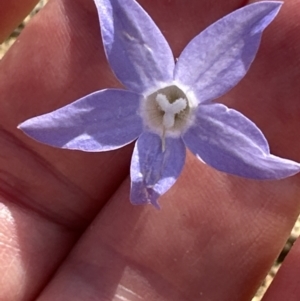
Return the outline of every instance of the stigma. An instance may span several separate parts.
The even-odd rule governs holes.
[[[143,120],[144,125],[146,129],[159,135],[162,139],[164,150],[164,144],[165,138],[171,137],[176,138],[180,137],[193,123],[195,113],[196,103],[190,93],[188,95],[180,88],[176,85],[171,85],[156,90],[148,95],[146,95],[140,106],[140,115]]]
[[[162,124],[166,130],[170,129],[174,126],[175,122],[175,116],[182,111],[187,107],[187,102],[185,99],[181,98],[177,99],[172,103],[170,103],[165,94],[158,94],[156,97],[156,101],[158,104],[160,108],[164,113],[163,117]]]

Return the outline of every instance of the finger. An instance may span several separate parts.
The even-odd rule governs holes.
[[[129,149],[122,151],[121,155],[116,152],[102,155],[92,154],[84,154],[55,151],[46,147],[30,147],[36,144],[28,140],[16,130],[17,124],[29,117],[65,103],[98,88],[111,85],[114,81],[106,73],[107,63],[99,50],[100,46],[98,18],[92,2],[52,1],[28,25],[21,36],[0,63],[1,116],[0,141],[1,148],[0,165],[1,220],[0,252],[6,256],[1,257],[1,285],[0,300],[21,300],[32,299],[41,288],[85,227],[96,214],[103,203],[119,184],[128,172]],[[30,145],[21,141],[19,137],[23,137]],[[86,38],[89,42],[82,42]]]
[[[189,154],[185,168],[177,184],[160,200],[163,208],[159,214],[151,208],[133,208],[127,204],[128,193],[125,182],[122,188],[105,208],[69,257],[65,264],[39,299],[45,301],[55,298],[79,300],[89,297],[139,300],[143,298],[151,300],[196,300],[201,297],[207,300],[249,300],[253,294],[282,247],[299,212],[300,178],[296,177],[276,182],[261,182],[239,179],[219,173],[201,164]],[[281,140],[283,135],[272,136],[271,147],[283,155],[290,155],[299,160],[299,144],[297,140],[291,141],[283,146]],[[269,30],[268,44],[272,36],[277,37],[278,27],[289,31],[285,20],[294,16],[293,3],[286,2],[285,17],[276,26]],[[243,96],[249,106],[248,90],[261,89],[259,73],[256,69],[257,78],[252,78],[251,87],[236,95]],[[268,58],[269,52],[261,51],[257,68],[262,64],[271,74],[274,66]],[[275,67],[275,73],[282,86],[298,72],[290,70],[288,79],[286,73],[280,74]],[[276,115],[268,114],[268,121],[276,127],[281,122]],[[290,95],[295,108],[298,101],[298,91],[293,88]],[[295,34],[288,39],[286,49],[274,48],[279,51],[289,51],[288,45],[295,42]],[[288,131],[294,133],[300,124],[293,121],[288,127]],[[273,97],[273,89],[264,90],[267,99]],[[256,110],[257,118],[265,117],[265,111]],[[284,34],[276,39],[278,43],[286,38]],[[251,108],[244,106],[245,110],[251,112]],[[273,129],[266,129],[267,136]],[[270,107],[279,105],[269,103]]]
[[[289,253],[285,259],[279,270],[263,298],[262,301],[275,301],[284,300],[295,301],[299,300],[300,294],[299,282],[300,260],[299,261],[300,255],[300,239],[294,245]]]
[[[176,186],[163,199],[163,209],[159,212],[150,207],[131,207],[128,202],[128,181],[124,183],[122,190],[118,192],[81,239],[62,267],[37,301],[59,300],[80,300],[97,298],[111,300],[154,300],[167,301],[197,300],[201,297],[205,300],[250,300],[281,247],[286,236],[296,217],[295,210],[299,210],[297,199],[300,193],[295,187],[297,183],[293,180],[286,180],[279,183],[270,183],[258,184],[254,181],[245,181],[219,174],[203,166],[197,166],[194,158],[189,157],[186,167]],[[212,180],[215,184],[211,190]],[[196,171],[191,173],[192,166]]]
[[[0,43],[4,41],[4,40],[22,21],[29,13],[39,0],[27,0],[23,1],[13,0],[9,1],[1,0],[0,3],[1,10],[0,11]]]
[[[62,224],[57,223],[47,218],[47,214],[43,214],[26,207],[14,203],[15,199],[7,197],[3,192],[3,185],[2,183],[0,195],[0,251],[1,255],[0,262],[0,288],[0,300],[6,301],[29,300],[33,300],[37,293],[45,284],[58,265],[66,255],[78,235],[79,229],[73,228],[69,228]]]
[[[23,192],[28,198],[34,200],[46,210],[55,214],[61,215],[61,205],[73,208],[62,215],[61,220],[77,220],[79,215],[87,220],[93,217],[98,210],[128,172],[130,148],[121,150],[122,156],[117,156],[118,152],[98,154],[88,154],[81,152],[66,152],[50,148],[36,143],[25,137],[16,127],[22,120],[51,110],[99,88],[111,85],[115,81],[108,71],[108,67],[104,57],[103,51],[100,47],[99,26],[93,2],[52,1],[26,28],[16,44],[6,55],[0,65],[1,77],[0,91],[2,95],[0,112],[3,140],[2,155],[1,169],[16,180],[16,186],[20,186],[18,182],[22,181]],[[61,185],[61,177],[67,179],[71,188],[82,190],[84,198],[80,197],[74,202],[65,197],[63,203],[54,188]],[[26,144],[19,144],[18,139],[22,139]],[[50,181],[49,174],[55,175]],[[19,160],[21,155],[27,158]],[[30,174],[28,170],[36,170]],[[96,197],[101,200],[95,202]]]
[[[281,10],[273,23],[270,27],[266,29],[258,54],[246,77],[229,93],[223,97],[220,101],[224,102],[245,114],[261,129],[267,138],[271,146],[271,150],[273,154],[300,161],[299,160],[299,145],[294,143],[295,139],[298,139],[298,132],[300,108],[299,104],[296,100],[300,94],[300,88],[298,81],[300,74],[300,60],[299,53],[300,45],[296,37],[296,33],[300,30],[300,25],[294,22],[294,15],[293,10],[298,12],[299,0],[289,0],[284,2]]]

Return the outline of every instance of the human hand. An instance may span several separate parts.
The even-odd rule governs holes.
[[[98,18],[92,1],[51,1],[32,21],[0,64],[1,125],[0,188],[2,200],[1,215],[2,280],[0,300],[84,300],[88,299],[111,300],[206,300],[249,300],[283,245],[299,211],[299,176],[280,181],[259,182],[241,179],[218,172],[198,162],[196,158],[189,154],[183,172],[175,186],[161,198],[162,210],[158,211],[148,206],[136,207],[130,205],[128,172],[132,146],[108,153],[86,153],[54,149],[31,141],[15,128],[27,118],[51,111],[93,91],[108,87],[119,86],[106,61],[100,41]],[[279,15],[265,32],[259,53],[249,73],[238,86],[219,101],[239,110],[256,122],[266,135],[274,154],[300,161],[297,133],[300,115],[298,77],[299,48],[295,8],[300,2],[286,1]],[[140,1],[162,30],[177,56],[189,40],[212,22],[244,4],[239,1],[193,1],[187,6],[184,1],[144,1]],[[11,12],[11,20],[18,19],[17,12]],[[33,1],[24,1],[24,7]]]

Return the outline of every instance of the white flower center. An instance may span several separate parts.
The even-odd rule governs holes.
[[[149,130],[161,136],[163,144],[164,145],[165,137],[180,137],[193,122],[195,109],[196,106],[194,101],[191,101],[183,91],[183,90],[174,85],[159,89],[147,96],[141,104],[140,114],[144,122],[145,127]]]
[[[179,113],[184,110],[187,106],[187,102],[185,99],[181,98],[175,100],[175,102],[171,103],[169,101],[166,96],[167,95],[161,94],[156,95],[156,100],[162,111],[164,111],[163,120],[163,125],[166,129],[170,129],[174,126],[175,122],[175,115]]]

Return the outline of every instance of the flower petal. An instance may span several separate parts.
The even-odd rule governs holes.
[[[221,171],[232,174],[248,178],[259,179],[278,179],[287,177],[295,174],[300,171],[300,164],[293,161],[270,155],[268,144],[260,130],[248,119],[240,113],[221,104],[209,104],[205,105],[199,105],[197,114],[196,123],[184,134],[183,139],[189,149],[201,160],[213,167]]]
[[[257,3],[251,4],[239,9],[219,20],[210,26],[193,39],[185,48],[179,58],[175,68],[175,79],[192,89],[200,102],[208,101],[221,96],[233,87],[244,77],[256,55],[260,42],[263,31],[276,16],[283,2],[263,1]]]
[[[181,138],[177,139],[171,138],[165,138],[165,148],[164,152],[161,138],[157,135],[149,132],[145,132],[138,139],[135,146],[132,158],[130,174],[131,174],[131,202],[134,204],[145,204],[150,203],[156,207],[159,208],[157,201],[158,197],[166,192],[173,185],[180,174],[184,164],[186,151],[185,146]]]
[[[136,139],[142,131],[142,121],[137,112],[142,95],[122,90],[109,89],[96,92],[86,96],[64,107],[50,113],[35,117],[28,120],[19,125],[19,128],[29,136],[43,143],[62,148],[75,149],[89,152],[113,150],[121,147]]]
[[[170,82],[173,80],[174,60],[170,47],[162,34],[156,25],[150,17],[136,1],[130,0],[94,0],[99,14],[103,42],[108,61],[116,76],[128,89],[138,93],[142,93],[151,88],[158,86],[160,82]]]

